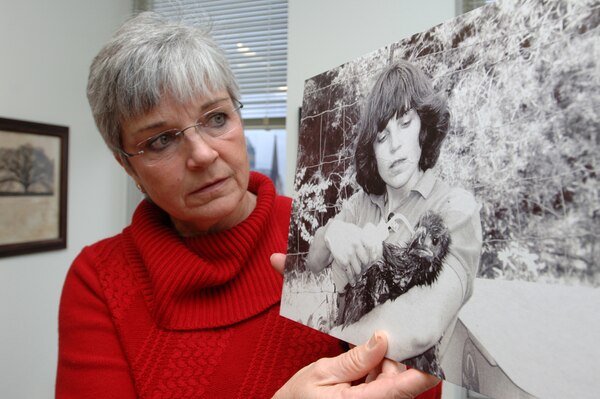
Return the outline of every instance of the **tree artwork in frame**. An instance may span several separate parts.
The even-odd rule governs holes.
[[[295,187],[281,306],[281,315],[353,344],[365,343],[375,330],[384,330],[389,338],[388,357],[492,398],[593,398],[600,392],[600,316],[600,147],[600,0],[499,0],[306,80],[301,114]]]
[[[10,119],[0,117],[0,257],[18,255],[66,248],[67,230],[67,191],[68,127]]]

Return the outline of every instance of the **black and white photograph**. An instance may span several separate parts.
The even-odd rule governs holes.
[[[68,127],[12,119],[0,118],[0,257],[65,248],[66,244],[67,165],[68,139]]]
[[[388,357],[492,398],[585,398],[600,389],[599,345],[595,342],[600,333],[600,187],[599,180],[600,80],[600,0],[500,0],[389,45],[306,80],[301,114],[294,198],[281,308],[281,315],[356,345],[366,341],[375,330],[385,330],[389,337]]]

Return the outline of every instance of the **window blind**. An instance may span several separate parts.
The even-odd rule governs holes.
[[[147,9],[156,11],[166,16],[187,19],[212,24],[212,36],[226,53],[241,90],[241,100],[244,104],[242,115],[248,127],[260,127],[264,128],[285,126],[287,91],[287,15],[288,7],[287,0],[178,0],[148,0],[138,2],[138,9]]]

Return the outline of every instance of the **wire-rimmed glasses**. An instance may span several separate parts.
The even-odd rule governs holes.
[[[172,129],[161,132],[141,141],[135,146],[136,151],[132,153],[127,152],[122,149],[118,149],[119,152],[128,158],[138,156],[149,162],[159,162],[170,158],[178,152],[184,139],[184,133],[188,130],[194,128],[197,133],[208,139],[217,138],[226,134],[238,127],[241,121],[241,117],[239,111],[244,105],[237,100],[232,100],[233,106],[231,104],[219,106],[203,114],[194,124],[182,129]]]

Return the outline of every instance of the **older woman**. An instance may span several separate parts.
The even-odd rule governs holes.
[[[59,359],[55,397],[144,398],[270,398],[279,388],[278,397],[334,397],[344,394],[377,398],[388,394],[412,396],[434,385],[438,381],[383,359],[387,346],[386,335],[376,333],[368,343],[343,354],[341,342],[278,316],[282,278],[269,264],[270,255],[286,249],[291,199],[276,195],[273,184],[264,176],[250,172],[240,112],[239,91],[227,61],[205,30],[165,20],[155,14],[143,13],[126,23],[92,61],[87,94],[100,133],[116,159],[147,197],[137,208],[130,225],[117,235],[84,248],[71,267],[63,289],[59,319]],[[368,383],[356,387],[349,383],[369,374]],[[274,264],[281,265],[281,257],[274,256]]]
[[[397,360],[407,359],[422,353],[440,340],[444,333],[451,330],[459,309],[471,295],[473,282],[479,262],[482,240],[479,207],[472,194],[462,189],[449,186],[437,178],[432,169],[436,163],[448,129],[449,114],[444,97],[434,92],[429,78],[410,62],[400,61],[385,68],[380,74],[365,101],[359,124],[356,148],[356,180],[362,188],[346,201],[341,211],[324,226],[317,230],[306,261],[308,267],[317,272],[331,264],[334,281],[344,307],[343,290],[347,283],[354,283],[367,266],[382,256],[382,242],[406,243],[412,235],[411,227],[416,225],[421,215],[430,209],[441,215],[450,234],[451,243],[439,277],[430,287],[414,287],[400,297],[377,306],[354,324],[344,328],[333,328],[331,334],[351,341],[363,338],[375,329],[387,329],[390,333],[390,352]]]

